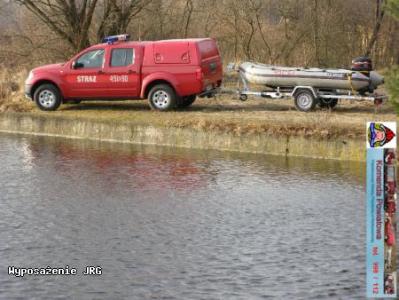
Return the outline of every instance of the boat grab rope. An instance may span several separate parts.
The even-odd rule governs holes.
[[[352,93],[355,94],[356,94],[356,91],[353,85],[352,78],[352,74],[354,73],[350,73],[346,75],[348,76],[347,77],[351,88]]]

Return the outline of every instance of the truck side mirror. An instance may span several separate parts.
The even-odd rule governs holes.
[[[84,64],[82,63],[76,62],[78,61],[73,61],[72,64],[72,68],[75,69],[83,68],[84,66]]]

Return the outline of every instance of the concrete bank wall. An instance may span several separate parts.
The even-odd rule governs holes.
[[[120,122],[110,122],[80,119],[72,119],[49,115],[45,116],[28,113],[1,113],[0,118],[0,132],[49,136],[56,136],[65,138],[86,139],[113,142],[180,147],[200,149],[210,149],[280,155],[298,156],[316,158],[361,161],[365,161],[365,140],[324,140],[291,136],[276,136],[257,134],[251,134],[239,136],[232,133],[225,133],[210,131],[202,131],[184,128],[155,127],[150,124],[146,125],[138,125]]]

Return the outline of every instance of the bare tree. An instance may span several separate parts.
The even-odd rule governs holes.
[[[272,50],[269,43],[266,38],[266,36],[263,30],[263,25],[261,19],[261,12],[260,14],[261,7],[262,6],[258,7],[254,9],[255,18],[257,27],[258,27],[259,33],[264,46],[265,49],[266,47],[267,54],[269,61],[270,62],[272,58]]]
[[[313,20],[312,25],[313,39],[313,43],[315,54],[315,59],[318,65],[320,65],[320,51],[319,47],[320,43],[319,30],[319,4],[318,0],[314,0],[313,2],[312,11]]]
[[[37,64],[63,59],[110,34],[129,33],[136,39],[158,39],[200,37],[212,37],[217,39],[224,61],[249,59],[274,64],[343,67],[348,65],[353,57],[366,54],[371,55],[378,67],[384,67],[399,61],[399,22],[392,16],[399,15],[399,0],[362,0],[362,5],[356,0],[191,0],[0,0],[0,39],[2,43],[0,58],[5,63],[25,63],[28,54]],[[48,33],[55,33],[50,38]]]
[[[186,3],[184,11],[185,22],[184,23],[184,30],[183,37],[186,38],[187,38],[192,15],[194,10],[194,5],[192,0],[186,0]]]
[[[140,13],[152,0],[104,0],[102,4],[103,13],[101,19],[99,27],[97,31],[97,39],[100,40],[105,36],[109,35],[113,35],[122,33],[126,33],[129,25],[134,17]]]
[[[23,6],[35,15],[55,33],[70,44],[71,47],[77,50],[83,49],[90,45],[89,32],[95,10],[98,0],[85,0],[81,1],[71,0],[63,1],[65,0],[13,0]]]
[[[376,0],[376,20],[371,38],[368,44],[365,54],[365,56],[370,56],[371,53],[377,41],[378,37],[381,27],[385,13],[385,11],[384,0]]]

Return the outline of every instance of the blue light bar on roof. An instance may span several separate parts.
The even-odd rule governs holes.
[[[110,36],[103,38],[102,42],[105,43],[112,44],[118,41],[127,41],[130,37],[130,35],[126,34],[122,34],[120,35]]]

